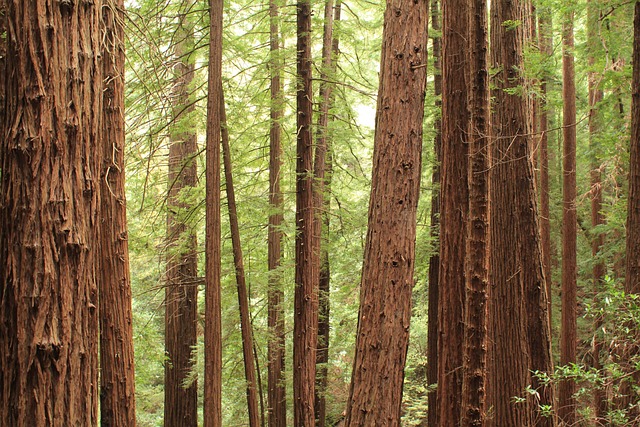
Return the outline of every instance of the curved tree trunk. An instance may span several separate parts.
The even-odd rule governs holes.
[[[5,79],[6,102],[3,109],[0,160],[2,172],[0,214],[0,365],[0,419],[4,425],[22,427],[59,425],[92,426],[98,424],[98,290],[95,274],[98,267],[99,211],[101,204],[100,170],[102,153],[100,149],[103,86],[100,56],[102,36],[100,32],[101,2],[63,2],[8,0],[7,4],[7,55]]]
[[[411,313],[411,294],[414,283],[413,274],[415,255],[416,217],[421,170],[422,133],[426,79],[428,7],[428,1],[401,0],[387,3],[384,19],[383,39],[374,146],[372,185],[369,208],[369,216],[360,294],[360,305],[355,357],[345,425],[350,427],[359,426],[384,425],[392,427],[400,425],[402,392]]]
[[[103,71],[104,75],[103,104],[101,188],[102,195],[100,238],[99,288],[100,330],[100,425],[107,427],[136,427],[135,402],[134,358],[128,242],[127,230],[124,162],[125,140],[124,105],[124,67],[125,63],[124,40],[124,0],[107,0],[101,9],[104,28],[103,47]]]

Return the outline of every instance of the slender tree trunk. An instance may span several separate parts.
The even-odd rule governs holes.
[[[167,210],[167,254],[165,294],[165,351],[167,359],[165,366],[165,390],[164,421],[165,427],[197,427],[197,381],[188,381],[195,364],[192,352],[197,343],[197,319],[198,265],[197,246],[195,230],[185,219],[193,206],[184,202],[186,192],[193,192],[197,184],[196,158],[198,151],[195,134],[188,123],[188,116],[195,108],[190,99],[189,88],[194,75],[194,67],[189,58],[189,45],[193,43],[193,35],[186,22],[186,15],[180,15],[176,36],[173,97],[173,119],[175,126],[170,135]]]
[[[491,212],[491,242],[490,279],[492,286],[489,303],[490,325],[488,407],[493,407],[493,415],[488,424],[492,426],[508,426],[553,425],[553,419],[545,419],[535,412],[539,404],[552,404],[552,388],[539,385],[529,372],[537,370],[551,372],[551,349],[544,276],[538,224],[529,118],[526,100],[515,90],[524,86],[522,46],[523,32],[522,25],[510,26],[511,22],[522,22],[523,9],[520,1],[501,1],[491,3],[491,53],[492,69],[500,70],[494,78],[492,125]],[[534,403],[524,390],[531,383],[540,395],[540,401]],[[522,402],[514,400],[516,396],[525,398]]]
[[[546,281],[547,302],[549,322],[551,325],[552,313],[552,285],[551,254],[550,219],[549,162],[548,133],[549,121],[547,95],[549,76],[547,72],[543,71],[540,87],[541,94],[540,101],[540,149],[540,214],[541,246],[543,257],[543,268]],[[552,35],[551,13],[548,8],[539,9],[538,31],[540,51],[544,56],[545,61],[552,57]]]
[[[576,259],[577,247],[576,175],[576,112],[573,25],[573,12],[570,12],[563,23],[563,177],[563,215],[562,238],[563,242],[562,261],[562,313],[560,354],[560,364],[565,365],[576,362],[577,332],[577,263]],[[558,413],[562,421],[568,425],[573,425],[575,421],[576,402],[573,396],[576,387],[573,378],[560,382],[558,389]]]
[[[435,245],[429,261],[428,316],[428,328],[427,381],[429,385],[436,385],[438,381],[438,301],[440,260],[439,256],[440,246],[440,186],[441,182],[440,167],[442,159],[442,120],[439,116],[435,121],[434,153],[435,159],[432,172],[431,227],[430,233]],[[439,0],[431,0],[431,23],[434,34],[432,40],[434,64],[434,91],[436,108],[441,109],[442,103],[440,99],[442,92],[442,56],[441,18],[440,4]],[[437,390],[431,390],[428,395],[427,427],[438,427]]]
[[[465,0],[444,0],[442,4],[443,18],[442,75],[442,150],[440,256],[438,313],[438,422],[441,427],[458,426],[461,419],[462,400],[465,287],[465,267],[469,190],[467,185],[469,153],[468,133],[471,114],[468,105],[469,67],[467,54],[470,4]]]
[[[128,242],[126,211],[124,160],[125,143],[124,112],[124,68],[125,62],[124,39],[124,0],[106,0],[102,7],[103,35],[102,55],[103,59],[103,107],[102,142],[101,205],[99,281],[100,339],[100,413],[101,425],[105,427],[136,427],[135,400],[134,356]]]
[[[299,0],[297,4],[297,129],[296,232],[295,245],[296,261],[295,266],[294,337],[293,361],[294,427],[309,427],[315,425],[315,415],[314,410],[317,338],[318,306],[319,256],[315,240],[320,237],[316,235],[314,226],[316,210],[314,206],[314,197],[312,123],[313,113],[311,75],[311,7],[310,0]]]
[[[490,149],[488,137],[489,130],[489,93],[488,74],[487,5],[485,0],[475,0],[469,7],[469,81],[468,104],[470,109],[468,177],[469,204],[465,255],[465,280],[466,284],[463,356],[463,378],[462,389],[461,426],[484,426],[486,414],[485,401],[487,331],[487,298],[489,287],[489,191]]]
[[[268,241],[268,259],[269,279],[268,302],[268,324],[270,335],[268,346],[268,411],[269,427],[286,427],[286,392],[284,375],[285,365],[285,340],[282,281],[279,269],[281,263],[282,253],[281,243],[282,239],[281,227],[283,219],[283,198],[280,188],[280,171],[282,151],[281,142],[281,123],[283,115],[283,91],[281,79],[282,69],[282,61],[280,57],[281,48],[279,39],[278,8],[277,0],[270,0],[269,4],[270,16],[270,32],[271,108],[269,186],[269,202],[272,212],[269,216]]]
[[[258,427],[260,423],[257,392],[256,371],[256,363],[253,352],[253,338],[250,315],[249,298],[247,290],[237,211],[233,180],[229,133],[226,123],[226,108],[224,100],[224,94],[221,89],[220,119],[221,123],[222,149],[225,174],[225,183],[232,242],[232,247],[234,262],[238,295],[241,326],[243,354],[246,384],[247,404],[250,427]]]
[[[427,61],[428,1],[401,0],[388,4],[385,12],[374,147],[372,182],[368,226],[361,285],[359,318],[353,371],[345,425],[350,427],[357,426],[383,425],[392,427],[400,425],[402,392],[411,313],[411,294],[414,283],[413,274],[415,255],[416,217],[421,169],[422,132],[426,78],[425,66]]]
[[[633,69],[631,122],[630,159],[629,186],[627,226],[625,292],[632,294],[640,294],[640,3],[636,2],[635,6],[634,29]]]
[[[329,244],[331,164],[330,139],[328,127],[330,119],[330,109],[333,103],[333,84],[328,82],[335,76],[339,43],[338,38],[333,35],[334,22],[340,21],[341,5],[340,0],[333,7],[333,0],[327,0],[325,4],[325,15],[323,49],[323,66],[321,70],[320,99],[316,147],[314,165],[314,171],[316,187],[314,191],[315,205],[321,210],[316,216],[316,232],[321,237],[316,241],[320,255],[319,288],[319,310],[317,363],[316,374],[315,407],[316,427],[324,427],[326,420],[326,394],[329,355],[330,313],[330,269],[328,245]]]
[[[9,0],[6,4],[7,58],[4,78],[5,102],[2,110],[0,160],[1,167],[0,242],[0,423],[10,427],[55,426],[95,426],[98,422],[98,343],[99,327],[97,270],[99,266],[101,187],[100,183],[103,85],[100,55],[102,2],[85,3]]]
[[[221,260],[220,193],[220,150],[221,128],[220,107],[222,100],[222,24],[223,0],[209,0],[210,12],[210,23],[207,117],[206,154],[206,193],[205,280],[205,330],[204,334],[205,356],[204,401],[204,427],[220,427],[222,423],[222,339],[221,316]]]
[[[597,27],[600,14],[599,8],[593,0],[588,0],[587,7],[587,37],[589,73],[588,77],[589,95],[589,145],[592,155],[590,176],[591,180],[591,224],[593,228],[603,225],[605,220],[601,212],[602,206],[602,182],[601,167],[599,163],[600,149],[598,140],[601,129],[601,119],[598,110],[599,104],[603,99],[603,91],[599,86],[598,80],[599,75],[594,69],[596,62],[596,57],[600,52],[600,41],[597,35]],[[595,387],[594,392],[594,403],[596,423],[600,425],[606,421],[607,401],[605,390],[601,387]],[[599,337],[599,330],[602,326],[602,321],[598,318],[595,322],[595,331],[593,343],[593,352],[594,368],[601,370],[603,366],[600,359],[600,355],[603,345],[602,341]],[[603,261],[597,261],[593,267],[594,292],[598,292],[603,289],[606,267]],[[592,256],[596,259],[604,243],[604,233],[598,233],[592,236],[591,246],[592,250]]]

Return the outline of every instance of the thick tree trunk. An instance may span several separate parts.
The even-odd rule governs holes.
[[[222,100],[222,26],[223,0],[209,0],[210,12],[210,23],[207,117],[206,154],[206,188],[205,285],[205,330],[204,334],[205,356],[204,401],[204,427],[222,427],[222,338],[221,315],[221,245],[220,208],[220,150],[221,128],[220,107]]]
[[[249,299],[246,283],[243,256],[241,245],[234,184],[233,180],[229,133],[226,123],[226,110],[223,91],[221,97],[220,114],[223,158],[225,174],[225,184],[232,242],[232,247],[238,296],[241,326],[242,341],[249,423],[249,427],[258,427],[260,423],[260,416],[258,404],[256,373],[256,362],[253,352],[253,337],[250,312]]]
[[[421,169],[422,131],[426,80],[428,1],[402,0],[387,4],[384,19],[383,39],[375,133],[373,167],[368,226],[361,285],[358,329],[353,371],[345,425],[349,427],[379,425],[400,426],[402,391],[411,313],[411,294],[414,283],[413,274],[415,254],[416,219]]]
[[[0,232],[0,421],[3,425],[21,427],[64,425],[73,426],[95,426],[98,422],[98,286],[95,275],[99,265],[99,211],[101,207],[101,125],[103,92],[100,21],[102,14],[102,2],[90,3],[10,0],[6,2],[7,30],[7,50],[6,73],[2,75],[6,96],[1,123],[2,133],[0,152],[1,175]]]
[[[440,246],[440,205],[441,181],[440,166],[442,159],[442,120],[439,116],[435,121],[434,154],[435,159],[432,171],[432,193],[430,223],[431,227],[430,234],[435,243],[433,253],[429,259],[428,294],[428,306],[427,381],[429,385],[436,385],[438,380],[438,310],[439,276],[440,260],[439,256]],[[432,38],[434,65],[434,91],[436,108],[440,109],[442,105],[440,98],[442,91],[442,53],[441,18],[440,4],[438,0],[431,0],[431,23],[434,34]],[[437,388],[428,393],[428,404],[427,427],[438,427]]]
[[[632,91],[631,126],[630,155],[629,190],[627,216],[626,263],[625,292],[636,294],[640,293],[640,3],[636,2],[635,7],[634,30],[633,70]]]
[[[310,0],[299,0],[297,4],[297,131],[296,226],[295,249],[296,257],[295,270],[294,333],[293,364],[294,423],[294,427],[312,427],[315,423],[314,405],[315,391],[318,308],[319,257],[315,240],[319,238],[315,232],[314,219],[316,212],[314,205],[313,152],[311,127],[313,116],[311,74],[311,9]]]
[[[135,400],[134,356],[128,242],[127,230],[124,162],[125,142],[124,103],[124,66],[125,62],[124,39],[124,0],[107,0],[102,6],[103,32],[102,52],[103,58],[103,116],[102,133],[101,204],[99,281],[100,339],[100,424],[105,427],[136,427]]]
[[[194,76],[194,67],[189,58],[189,45],[193,43],[193,35],[186,22],[186,15],[180,15],[176,34],[177,40],[174,55],[175,60],[173,90],[173,122],[176,126],[170,132],[170,140],[168,166],[167,229],[165,301],[165,352],[167,359],[165,366],[165,382],[164,423],[166,427],[196,427],[198,422],[197,381],[188,382],[195,364],[192,352],[197,343],[198,256],[195,230],[185,219],[185,212],[195,208],[184,202],[185,192],[193,192],[197,184],[196,158],[198,151],[195,134],[187,121],[189,115],[195,108],[190,99],[189,87]]]
[[[577,337],[577,232],[576,187],[576,99],[574,57],[573,12],[569,12],[563,24],[563,178],[562,273],[562,311],[560,357],[560,364],[567,365],[576,362]],[[560,382],[558,389],[558,413],[561,420],[568,425],[573,425],[575,421],[576,402],[573,396],[577,386],[572,378]]]
[[[268,301],[268,324],[270,335],[268,346],[268,423],[269,427],[286,427],[286,389],[284,376],[285,364],[285,338],[282,282],[279,268],[281,263],[282,253],[281,243],[282,239],[282,233],[280,229],[283,221],[283,196],[280,189],[280,171],[282,151],[281,142],[281,122],[283,115],[283,91],[281,79],[282,69],[282,61],[280,57],[280,44],[278,18],[279,14],[277,0],[270,0],[269,4],[270,16],[270,33],[271,107],[269,185],[269,202],[272,212],[269,216],[268,239],[268,260],[269,278]]]
[[[319,294],[318,348],[316,358],[317,367],[316,378],[315,405],[316,427],[324,427],[326,420],[326,394],[329,353],[330,317],[330,269],[328,245],[329,241],[330,213],[331,157],[330,138],[328,128],[330,117],[330,109],[333,103],[333,85],[330,81],[336,73],[337,58],[339,51],[339,39],[333,35],[334,22],[340,20],[341,6],[340,0],[333,7],[333,0],[327,0],[325,4],[325,16],[323,46],[323,65],[320,78],[320,101],[314,164],[315,186],[314,193],[315,205],[321,211],[315,216],[316,226],[316,233],[321,237],[315,242],[318,246],[315,250],[320,252]]]
[[[553,425],[553,421],[536,414],[537,404],[552,404],[552,388],[539,386],[529,373],[535,370],[551,372],[551,348],[544,277],[538,225],[529,119],[526,100],[516,90],[524,85],[522,48],[523,30],[521,25],[510,26],[512,22],[523,22],[521,2],[502,0],[491,4],[491,52],[492,69],[500,70],[494,78],[492,126],[491,211],[491,241],[490,280],[492,284],[489,305],[490,318],[488,407],[493,407],[493,415],[488,424],[492,426],[510,426]],[[524,389],[531,383],[540,393],[540,401],[534,403]],[[514,396],[524,397],[524,402],[516,403]]]
[[[468,103],[469,67],[467,54],[470,4],[465,0],[444,0],[442,4],[443,10],[442,91],[442,164],[440,252],[438,319],[438,419],[440,427],[457,426],[461,421],[462,396],[465,287],[465,263],[469,192],[467,183],[469,154],[468,136],[470,113]]]
[[[470,110],[468,175],[469,204],[465,255],[466,287],[463,356],[463,378],[462,389],[461,426],[477,426],[484,425],[486,414],[485,409],[487,329],[487,303],[489,284],[489,173],[491,165],[489,139],[489,92],[487,58],[488,45],[487,34],[487,5],[485,0],[475,0],[469,7],[469,80],[468,103]]]

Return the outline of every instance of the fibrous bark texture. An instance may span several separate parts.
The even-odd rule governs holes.
[[[294,427],[309,427],[315,424],[314,406],[317,341],[318,304],[319,260],[316,239],[320,238],[315,232],[315,217],[317,210],[314,206],[314,197],[312,124],[313,114],[311,75],[311,7],[310,0],[299,0],[297,4],[297,74],[298,80],[297,95],[297,133],[296,198],[295,277],[293,365]]]
[[[401,0],[387,3],[384,19],[383,39],[374,146],[372,185],[360,296],[360,306],[357,339],[350,393],[345,422],[345,426],[400,426],[402,391],[411,313],[411,294],[414,282],[413,275],[415,252],[416,215],[420,181],[423,113],[426,80],[428,1]]]
[[[276,0],[270,0],[269,4],[270,16],[270,57],[271,83],[270,88],[271,96],[270,119],[269,203],[271,208],[268,231],[268,261],[269,279],[268,302],[268,324],[270,335],[268,346],[268,423],[269,427],[286,427],[286,392],[284,376],[285,362],[285,340],[282,279],[279,271],[282,255],[282,233],[280,228],[283,220],[283,196],[280,189],[280,171],[282,151],[281,144],[281,122],[283,115],[282,83],[281,79],[282,69],[282,62],[279,56],[281,48],[280,43],[278,19],[278,5]]]
[[[577,336],[577,268],[576,260],[577,242],[576,179],[576,98],[574,60],[573,13],[569,13],[565,18],[563,26],[563,213],[562,236],[562,312],[560,354],[560,364],[565,365],[576,362]],[[560,382],[558,389],[558,413],[561,420],[567,425],[573,425],[575,421],[575,410],[576,402],[573,396],[576,389],[576,383],[572,378]]]
[[[100,201],[101,123],[103,94],[100,35],[101,2],[53,2],[49,0],[10,0],[6,2],[7,30],[7,55],[5,79],[6,101],[3,109],[0,160],[2,172],[0,202],[0,390],[0,421],[3,425],[21,427],[60,425],[71,426],[92,426],[98,423],[98,292],[97,281]]]
[[[223,0],[209,0],[210,12],[210,24],[207,117],[206,160],[206,216],[205,257],[205,330],[204,334],[205,354],[204,407],[204,427],[220,427],[222,423],[222,338],[221,315],[221,260],[220,193],[220,146],[221,130],[220,107],[222,100],[222,24]]]
[[[468,38],[470,4],[465,0],[447,0],[442,3],[443,10],[442,83],[442,160],[440,226],[440,256],[438,322],[438,424],[443,427],[460,425],[462,396],[465,287],[465,262],[467,231],[469,191],[467,186],[469,153],[468,136],[470,115],[467,92],[469,87]]]
[[[124,0],[105,0],[102,9],[103,29],[102,46],[104,82],[103,95],[101,188],[100,239],[99,285],[100,335],[100,423],[106,427],[135,427],[135,389],[131,294],[126,213],[124,158],[125,144],[124,113]]]
[[[197,423],[197,382],[190,379],[195,362],[192,352],[197,343],[197,318],[198,262],[196,236],[195,231],[186,219],[190,210],[195,208],[185,202],[185,195],[193,191],[197,184],[196,158],[198,151],[196,135],[188,124],[188,115],[196,109],[189,96],[189,86],[194,76],[194,67],[189,58],[189,44],[194,43],[185,15],[180,15],[176,34],[177,40],[174,54],[175,62],[172,101],[174,129],[171,129],[169,151],[168,178],[165,295],[165,352],[167,359],[165,366],[165,384],[164,423],[166,427],[195,427]]]

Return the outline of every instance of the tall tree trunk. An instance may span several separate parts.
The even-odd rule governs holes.
[[[189,58],[189,45],[193,43],[193,35],[185,14],[180,14],[176,37],[173,91],[173,122],[176,126],[171,130],[168,163],[167,231],[165,302],[165,352],[167,359],[165,366],[164,424],[168,427],[197,427],[197,381],[188,381],[195,364],[192,352],[197,343],[197,324],[198,262],[196,232],[186,219],[185,213],[195,208],[184,201],[186,192],[193,192],[197,184],[196,158],[198,151],[196,136],[187,122],[189,116],[195,109],[190,98],[189,87],[194,76],[194,67]]]
[[[317,246],[315,240],[319,238],[315,232],[314,219],[316,212],[314,205],[314,197],[312,123],[313,113],[311,75],[311,7],[310,0],[298,0],[297,7],[297,135],[296,198],[295,275],[293,366],[294,422],[294,427],[309,427],[315,424],[314,404],[315,390],[318,307],[319,255],[316,250]]]
[[[550,221],[550,197],[548,131],[549,121],[547,97],[548,85],[550,77],[545,69],[540,82],[540,117],[539,121],[540,143],[540,215],[541,247],[543,259],[543,268],[546,281],[547,302],[549,322],[551,325],[552,313],[552,283]],[[540,50],[546,62],[552,55],[552,32],[551,13],[548,8],[539,9],[538,32]]]
[[[588,64],[590,69],[588,77],[589,95],[589,146],[592,154],[591,165],[591,224],[593,228],[604,224],[604,217],[601,212],[602,204],[602,180],[601,167],[599,163],[600,149],[598,140],[601,129],[601,117],[598,111],[599,104],[603,99],[603,92],[598,83],[599,75],[594,69],[596,62],[596,55],[600,54],[598,32],[599,8],[593,0],[588,0],[587,7],[587,32]],[[594,392],[594,403],[596,423],[600,424],[606,422],[607,402],[605,391],[602,387],[595,387]],[[603,366],[600,359],[600,355],[603,345],[602,341],[599,337],[599,330],[602,326],[602,321],[598,318],[595,322],[595,331],[593,343],[593,352],[594,368],[601,370]],[[603,289],[606,267],[603,261],[597,261],[593,267],[593,281],[594,292],[598,292]],[[604,243],[604,233],[593,234],[591,241],[592,255],[596,259]]]
[[[576,362],[577,332],[577,264],[576,258],[577,248],[576,174],[576,97],[574,59],[573,12],[569,12],[563,24],[563,175],[562,275],[562,309],[560,363],[566,365]],[[573,396],[576,388],[574,379],[568,379],[560,382],[558,389],[558,413],[561,420],[568,425],[573,425],[575,421],[576,402]]]
[[[249,296],[247,290],[242,249],[241,244],[234,185],[233,180],[229,133],[226,120],[226,109],[223,90],[221,90],[220,114],[223,158],[225,174],[225,184],[232,242],[232,247],[238,295],[241,327],[243,354],[246,384],[247,404],[250,427],[258,427],[260,423],[260,416],[258,404],[256,373],[256,362],[253,352],[253,338],[249,302]]]
[[[635,2],[634,33],[632,97],[630,155],[629,190],[627,216],[626,262],[625,291],[630,294],[640,294],[640,2]]]
[[[432,171],[432,190],[430,224],[431,228],[430,233],[432,240],[436,243],[429,261],[428,290],[428,328],[427,381],[429,385],[436,385],[438,381],[438,304],[440,260],[439,256],[440,246],[440,203],[441,183],[440,166],[442,159],[442,120],[440,116],[435,120],[434,153],[435,160]],[[436,108],[441,109],[442,103],[440,99],[442,92],[442,58],[441,13],[439,0],[431,0],[431,10],[432,40],[434,64],[434,91]],[[428,404],[427,427],[438,427],[437,388],[428,393]]]
[[[470,123],[467,141],[469,145],[468,176],[469,205],[465,254],[466,287],[463,356],[463,378],[462,389],[461,426],[478,426],[484,424],[486,415],[485,410],[487,327],[487,298],[489,287],[489,190],[490,151],[488,137],[489,129],[489,92],[487,58],[488,43],[487,36],[487,5],[485,0],[475,0],[469,7],[469,82],[468,103],[470,110]]]
[[[205,330],[204,335],[205,357],[204,404],[204,427],[220,427],[222,423],[222,338],[221,315],[221,245],[220,208],[220,148],[221,128],[220,107],[222,100],[222,24],[223,0],[209,0],[210,9],[208,79],[207,124],[206,147],[206,198],[205,275]]]
[[[285,364],[285,339],[282,280],[279,268],[281,263],[282,253],[281,243],[282,239],[282,233],[280,229],[283,219],[283,198],[280,188],[280,171],[282,151],[281,142],[281,124],[283,113],[282,61],[280,57],[281,48],[280,43],[278,19],[278,5],[277,0],[270,0],[269,4],[270,18],[270,36],[271,104],[269,186],[269,203],[272,211],[269,216],[268,239],[268,260],[269,278],[268,301],[268,324],[270,335],[268,346],[268,427],[286,427],[286,392],[284,376]]]
[[[461,419],[462,400],[465,287],[465,263],[469,192],[467,183],[469,154],[468,133],[471,114],[468,106],[469,70],[467,54],[470,4],[465,0],[444,0],[442,4],[443,17],[442,76],[442,150],[440,256],[438,313],[438,415],[439,427],[458,426]]]
[[[373,167],[368,226],[361,285],[359,318],[353,371],[345,424],[350,427],[377,425],[400,426],[402,391],[411,313],[411,297],[415,256],[416,217],[421,169],[422,132],[426,75],[424,68],[427,58],[428,1],[401,0],[393,3],[388,2],[384,17],[383,39],[375,133]]]
[[[99,278],[100,344],[100,413],[101,425],[107,427],[136,427],[133,332],[132,325],[131,290],[127,229],[124,162],[125,140],[124,105],[124,68],[125,62],[124,39],[124,0],[107,0],[102,6],[102,16],[104,31],[102,50],[103,64],[103,116],[102,131],[101,206]]]
[[[522,21],[523,8],[521,2],[501,0],[491,3],[491,55],[492,69],[500,70],[494,78],[492,125],[491,212],[491,234],[490,279],[492,286],[489,303],[490,325],[488,407],[493,407],[493,415],[488,424],[494,426],[508,426],[553,425],[553,419],[546,419],[536,412],[537,404],[552,404],[552,388],[539,385],[529,372],[537,370],[544,372],[551,372],[551,348],[544,277],[538,225],[529,119],[526,100],[517,91],[524,86],[522,45],[523,41],[523,29],[521,25],[510,25]],[[540,401],[535,403],[526,395],[525,388],[531,383],[540,393]],[[523,402],[516,403],[515,396],[526,398]]]
[[[84,3],[10,0],[6,2],[7,30],[7,51],[6,72],[3,76],[6,99],[3,109],[1,147],[0,260],[0,419],[3,425],[20,427],[64,425],[75,426],[93,426],[98,424],[98,343],[99,327],[97,271],[100,257],[98,250],[101,198],[100,169],[102,165],[101,128],[103,90],[100,23],[102,12],[102,2]]]
[[[326,420],[326,394],[329,353],[330,317],[330,268],[328,247],[329,241],[330,209],[331,159],[330,137],[328,131],[330,116],[329,112],[333,102],[333,84],[329,82],[335,74],[337,67],[337,58],[339,51],[339,39],[333,35],[334,22],[340,21],[341,5],[340,0],[333,7],[333,0],[327,0],[325,4],[325,16],[323,46],[323,63],[320,79],[320,101],[314,165],[314,172],[316,187],[314,191],[315,204],[321,211],[315,216],[316,226],[316,233],[321,237],[315,242],[318,246],[315,250],[320,252],[318,347],[316,358],[317,367],[316,371],[315,414],[317,427],[324,427]]]

